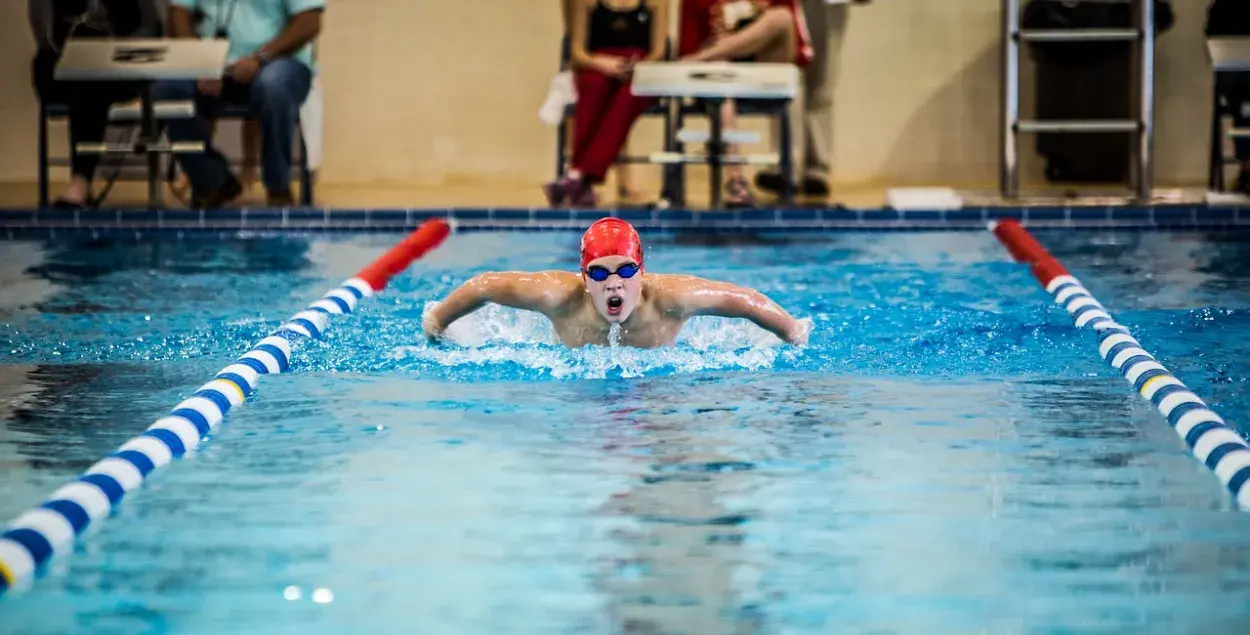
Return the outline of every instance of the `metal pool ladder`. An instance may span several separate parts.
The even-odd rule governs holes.
[[[1133,173],[1136,196],[1142,203],[1151,200],[1153,175],[1154,61],[1155,29],[1154,0],[1125,0],[1138,3],[1136,27],[1124,29],[1059,29],[1021,30],[1021,0],[1003,0],[1003,95],[1000,188],[1003,199],[1019,198],[1019,153],[1018,134],[1024,133],[1060,132],[1081,133],[1136,132],[1138,137],[1132,147]],[[1020,51],[1022,43],[1027,41],[1038,42],[1103,42],[1126,41],[1138,43],[1138,113],[1134,120],[1020,120]]]

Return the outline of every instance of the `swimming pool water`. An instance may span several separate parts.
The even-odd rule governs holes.
[[[816,326],[809,347],[797,350],[748,325],[698,319],[674,350],[563,349],[540,319],[493,309],[455,325],[455,344],[430,347],[419,333],[421,312],[469,276],[485,270],[576,267],[576,234],[458,234],[352,314],[334,319],[324,339],[297,348],[291,373],[269,377],[198,452],[157,473],[25,594],[0,599],[0,633],[118,632],[753,633],[1245,633],[1250,625],[1250,515],[1233,510],[1218,480],[1192,457],[1159,415],[1098,357],[1094,336],[1081,332],[988,233],[849,234],[800,238],[648,237],[648,270],[684,272],[755,286]],[[4,243],[0,249],[0,517],[10,520],[148,425],[290,315],[386,250],[396,238],[358,236],[177,242]],[[1147,347],[1243,435],[1250,431],[1250,241],[1202,234],[1036,233]]]

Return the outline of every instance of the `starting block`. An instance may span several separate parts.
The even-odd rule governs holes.
[[[797,97],[800,89],[800,71],[794,64],[719,62],[643,62],[634,67],[631,85],[632,92],[638,96],[681,99],[700,99],[718,106],[726,100],[760,100],[786,103],[779,109],[781,153],[777,154],[730,156],[722,154],[725,143],[751,143],[759,138],[748,131],[725,131],[717,107],[709,112],[710,132],[704,133],[682,129],[676,136],[681,143],[707,143],[707,155],[691,155],[669,152],[652,154],[652,161],[665,164],[705,163],[710,167],[711,207],[719,207],[721,202],[721,169],[725,164],[777,164],[786,183],[793,183],[793,172],[788,105]],[[786,188],[781,197],[783,203],[791,203],[793,195],[792,186]]]

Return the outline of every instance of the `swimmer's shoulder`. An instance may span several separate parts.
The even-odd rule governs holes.
[[[549,301],[549,306],[556,310],[568,309],[575,306],[584,298],[584,286],[579,274],[561,270],[547,270],[531,274],[540,282],[544,289],[543,293]]]
[[[692,275],[684,274],[647,274],[647,285],[652,294],[657,307],[666,312],[681,312],[685,307],[689,294],[708,287],[711,282],[707,279]]]

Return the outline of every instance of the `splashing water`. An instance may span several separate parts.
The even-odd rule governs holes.
[[[703,317],[690,319],[679,336],[676,346],[656,349],[638,349],[620,345],[620,325],[613,325],[609,333],[609,345],[570,349],[561,344],[550,321],[540,314],[489,305],[451,324],[445,331],[446,345],[409,345],[392,348],[388,358],[401,364],[405,362],[430,363],[450,369],[510,364],[558,379],[573,378],[638,377],[656,374],[689,373],[711,370],[756,370],[773,367],[779,355],[790,362],[802,354],[800,349],[788,347],[776,336],[746,321]],[[424,305],[423,316],[437,306],[436,301]],[[809,331],[813,328],[811,319],[803,319]]]

